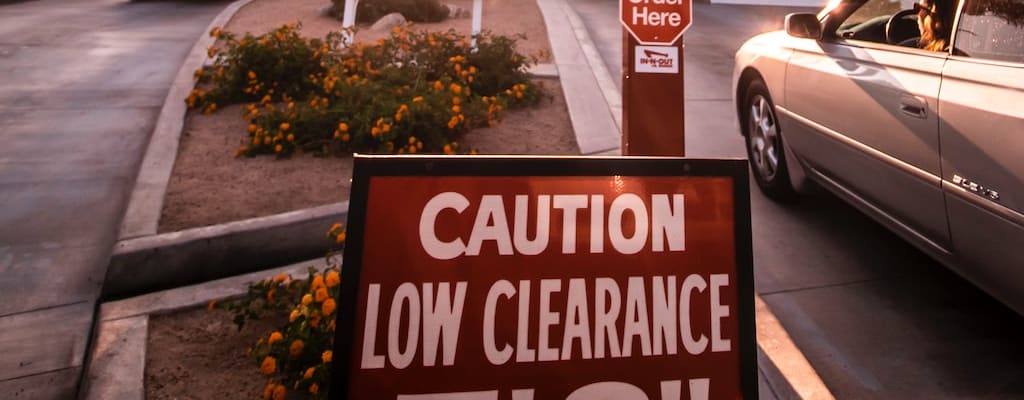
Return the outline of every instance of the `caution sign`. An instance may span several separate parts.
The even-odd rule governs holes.
[[[743,160],[429,157],[356,157],[337,326],[330,399],[472,400],[589,399],[598,398],[668,400],[757,398],[757,394],[747,168]]]

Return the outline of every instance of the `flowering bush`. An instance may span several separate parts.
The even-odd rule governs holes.
[[[289,392],[306,393],[310,399],[324,399],[329,383],[335,325],[335,315],[340,287],[340,267],[329,254],[327,264],[324,269],[309,268],[307,279],[297,280],[285,274],[251,284],[245,297],[233,301],[211,302],[209,306],[211,310],[217,308],[231,311],[240,330],[247,320],[258,319],[269,313],[288,314],[288,320],[283,327],[264,336],[249,351],[259,369],[268,378],[264,387],[264,399],[283,400]],[[345,233],[340,224],[335,224],[327,234],[340,244],[344,243]]]
[[[218,29],[210,33],[222,40],[222,47],[209,50],[215,64],[209,69],[197,71],[197,79],[214,87],[208,91],[194,90],[187,100],[189,107],[214,112],[218,103],[248,102],[244,111],[250,141],[236,155],[276,154],[285,155],[302,151],[337,154],[356,152],[401,154],[424,152],[454,154],[460,151],[457,139],[470,129],[500,123],[502,110],[537,104],[544,96],[543,89],[527,78],[526,70],[540,55],[523,56],[514,50],[517,39],[484,33],[477,37],[478,50],[474,52],[467,37],[452,30],[442,33],[409,30],[406,26],[395,28],[389,37],[371,45],[360,44],[344,47],[339,33],[330,33],[323,39],[303,39],[298,33],[298,25],[290,24],[261,36],[248,35],[240,40]]]

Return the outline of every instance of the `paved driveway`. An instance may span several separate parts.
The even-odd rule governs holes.
[[[95,307],[126,203],[160,108],[174,76],[189,49],[226,1],[94,1],[55,0],[49,1],[0,2],[0,333],[0,398],[72,398],[77,387]]]

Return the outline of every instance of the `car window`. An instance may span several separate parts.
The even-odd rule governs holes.
[[[954,46],[954,54],[964,56],[1014,62],[1024,62],[1024,0],[966,0],[959,21],[956,33],[956,42]]]
[[[887,43],[885,31],[885,26],[891,16],[899,12],[913,7],[914,0],[868,0],[859,7],[843,21],[835,33],[839,36],[850,39],[861,40],[880,43]],[[916,22],[910,20],[902,26],[901,33],[909,38],[917,36]]]

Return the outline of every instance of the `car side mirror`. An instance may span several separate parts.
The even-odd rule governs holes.
[[[785,29],[788,34],[793,37],[820,40],[822,36],[822,30],[821,23],[818,19],[817,15],[812,13],[790,13],[785,18]]]

